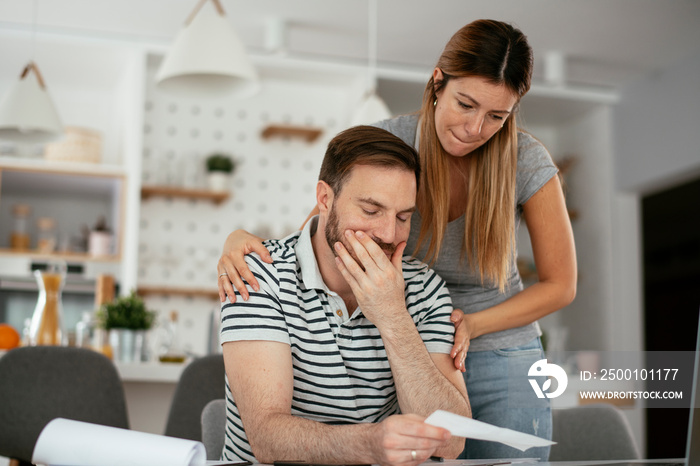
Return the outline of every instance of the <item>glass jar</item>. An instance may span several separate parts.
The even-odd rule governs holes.
[[[39,295],[36,307],[31,322],[29,339],[30,345],[64,345],[63,339],[64,333],[62,319],[62,291],[67,267],[65,261],[49,261],[45,270],[36,270],[34,274],[39,288]]]
[[[13,221],[13,225],[10,237],[10,246],[12,250],[25,251],[30,249],[30,238],[28,228],[28,222],[31,211],[31,206],[24,204],[15,204],[12,209]]]
[[[41,217],[37,219],[37,250],[42,253],[51,253],[55,251],[57,243],[56,224],[55,220],[50,217]]]

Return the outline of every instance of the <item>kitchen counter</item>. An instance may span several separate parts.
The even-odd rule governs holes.
[[[170,408],[181,373],[191,360],[187,360],[183,363],[162,363],[158,362],[138,363],[114,363],[123,382],[130,426],[134,430],[158,434],[163,434]]]
[[[183,370],[187,365],[191,361],[187,360],[182,363],[162,363],[158,362],[140,363],[114,363],[117,369],[123,382],[146,382],[177,383]]]

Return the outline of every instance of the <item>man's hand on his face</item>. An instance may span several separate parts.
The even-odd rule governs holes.
[[[402,256],[407,242],[402,242],[398,244],[390,260],[382,249],[366,234],[360,231],[354,232],[348,230],[344,233],[348,243],[352,248],[357,262],[350,254],[343,244],[339,242],[334,245],[337,254],[336,263],[341,273],[351,288],[364,315],[381,331],[383,323],[394,321],[396,316],[408,315],[405,307],[404,284],[402,269]]]

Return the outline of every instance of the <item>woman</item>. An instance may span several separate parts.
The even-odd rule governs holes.
[[[506,23],[481,19],[462,28],[449,40],[426,86],[420,112],[377,123],[419,150],[423,171],[417,209],[411,220],[411,233],[406,250],[432,265],[447,283],[456,310],[451,318],[457,327],[452,355],[456,364],[464,373],[475,419],[544,437],[551,437],[551,413],[548,399],[533,399],[533,391],[527,379],[530,366],[543,357],[538,319],[571,303],[576,293],[576,262],[572,232],[557,171],[546,149],[533,137],[516,129],[515,113],[519,101],[529,89],[532,70],[532,51],[523,33]],[[238,230],[228,237],[218,268],[220,297],[234,299],[232,284],[247,298],[241,276],[254,288],[258,285],[243,262],[243,254],[254,251],[264,257],[268,254],[258,238]],[[516,265],[516,234],[521,216],[525,221],[530,235],[539,281],[524,290]],[[463,458],[539,457],[546,461],[549,448],[522,452],[498,443],[467,440]]]

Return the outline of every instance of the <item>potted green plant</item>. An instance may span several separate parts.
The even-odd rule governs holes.
[[[227,190],[230,184],[230,177],[236,167],[236,163],[229,155],[221,153],[213,153],[206,158],[207,178],[209,189],[216,191],[223,191]]]
[[[109,335],[109,340],[115,361],[122,362],[139,362],[142,358],[146,331],[152,327],[156,316],[155,312],[147,309],[143,300],[133,290],[130,295],[117,298],[113,301],[102,305],[97,314],[99,326],[105,329]]]

